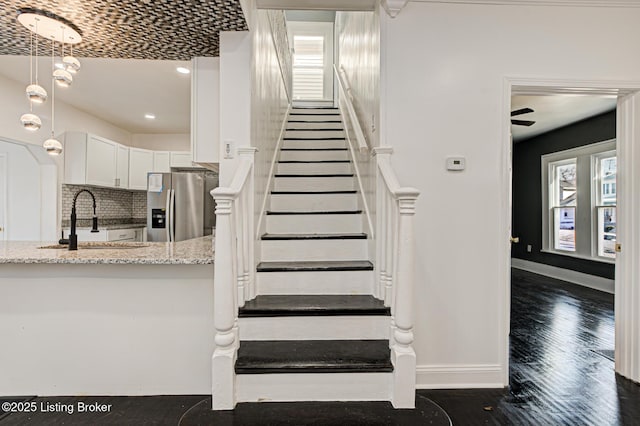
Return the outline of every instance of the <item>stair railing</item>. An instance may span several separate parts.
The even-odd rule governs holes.
[[[238,308],[244,305],[245,301],[253,297],[255,278],[253,226],[254,216],[253,194],[254,188],[254,157],[257,149],[252,147],[237,148],[240,162],[230,186],[216,188],[210,192],[216,203],[216,220],[214,282],[214,325],[216,332],[214,339],[216,347],[213,356],[212,364],[213,384],[213,409],[231,409],[235,406],[234,365],[237,350],[239,343],[237,326]]]
[[[344,100],[345,105],[352,125],[359,152],[364,153],[362,154],[369,152],[369,147],[353,105],[354,99],[351,88],[348,81],[345,70],[341,65],[339,69],[334,65],[334,70],[338,84],[340,95],[340,99]]]
[[[376,215],[377,233],[376,250],[379,291],[386,305],[391,307],[392,319],[390,345],[392,350],[394,363],[394,379],[393,404],[395,408],[413,408],[415,401],[415,354],[412,344],[414,340],[413,329],[413,296],[415,257],[414,225],[415,203],[421,191],[410,187],[401,187],[390,162],[390,157],[393,151],[392,147],[379,147],[373,149],[377,167],[377,210]]]

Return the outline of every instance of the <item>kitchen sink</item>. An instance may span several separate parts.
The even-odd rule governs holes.
[[[149,244],[136,242],[86,242],[82,243],[78,243],[78,250],[91,249],[112,249],[116,250],[127,249],[135,249],[140,248],[149,247]],[[68,244],[52,244],[54,245],[41,246],[38,248],[43,249],[68,249]]]

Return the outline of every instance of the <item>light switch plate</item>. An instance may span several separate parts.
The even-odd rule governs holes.
[[[232,140],[225,140],[224,143],[224,158],[227,159],[233,159],[234,157],[233,150],[233,146],[234,144]]]
[[[465,164],[466,162],[464,157],[448,157],[446,161],[447,170],[452,171],[461,171],[465,169]]]

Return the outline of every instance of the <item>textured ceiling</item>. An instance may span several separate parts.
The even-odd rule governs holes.
[[[199,56],[218,56],[219,31],[234,31],[247,30],[246,22],[238,0],[131,0],[105,1],[68,0],[64,1],[48,0],[40,1],[0,0],[0,55],[29,55],[29,32],[17,20],[17,9],[30,7],[46,10],[67,19],[80,28],[84,40],[74,47],[74,55],[80,57],[140,59],[186,60]]]

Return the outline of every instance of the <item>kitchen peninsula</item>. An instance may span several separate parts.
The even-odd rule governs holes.
[[[51,242],[8,241],[0,243],[0,335],[4,344],[0,355],[0,395],[114,395],[205,394],[211,391],[211,357],[214,349],[213,334],[213,252],[212,235],[174,243],[80,243],[77,251],[40,247],[58,245]]]

